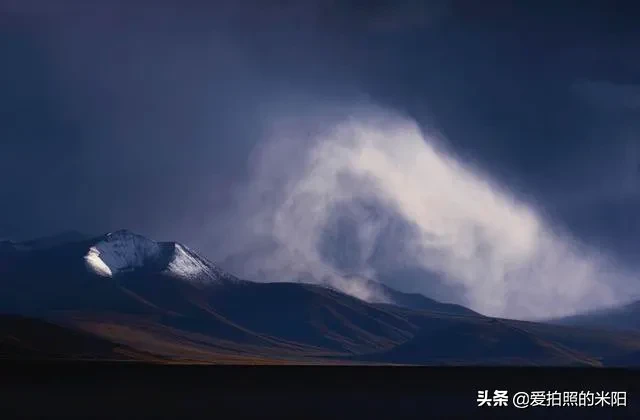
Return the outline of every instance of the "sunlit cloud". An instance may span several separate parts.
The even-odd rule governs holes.
[[[333,108],[333,117],[306,117],[274,118],[268,138],[256,151],[251,163],[253,171],[250,181],[239,190],[230,220],[224,219],[224,224],[233,227],[216,253],[224,261],[237,257],[239,274],[255,280],[276,281],[302,280],[327,284],[364,299],[373,301],[386,299],[345,276],[354,273],[376,279],[378,274],[373,258],[383,258],[387,265],[414,265],[434,274],[441,282],[464,290],[463,301],[475,310],[490,315],[532,319],[564,315],[614,303],[624,298],[629,278],[622,270],[594,249],[589,249],[550,224],[531,206],[519,201],[503,186],[498,185],[484,174],[442,150],[438,137],[425,134],[415,122],[400,115],[369,106]],[[336,233],[334,240],[348,240],[340,252],[346,255],[349,271],[325,254],[327,233],[334,227],[337,216],[347,217],[354,229]],[[399,220],[410,228],[404,234],[390,236],[384,232]]]

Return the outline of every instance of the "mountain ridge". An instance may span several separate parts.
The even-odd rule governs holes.
[[[14,247],[22,251],[43,251],[71,244],[88,248],[84,258],[86,266],[93,272],[101,276],[109,277],[126,272],[147,269],[172,274],[178,278],[202,281],[201,273],[213,280],[240,281],[237,277],[227,272],[206,258],[199,255],[185,245],[178,242],[162,241],[155,241],[127,229],[120,229],[102,235],[92,236],[73,231],[72,239],[66,242],[60,240],[71,235],[53,235],[45,240],[39,239],[20,242],[11,242]],[[420,310],[434,310],[481,315],[461,305],[439,302],[418,293],[408,293],[397,290],[377,281],[359,276],[348,274],[343,276],[346,280],[356,282],[366,287],[377,290],[381,294],[389,296],[392,304]],[[346,290],[332,288],[329,284],[324,286],[349,294]],[[36,247],[30,246],[35,243],[40,244]],[[110,260],[108,265],[103,259]],[[318,284],[307,281],[303,283]],[[0,253],[4,250],[0,246]]]
[[[624,333],[491,318],[476,313],[467,308],[439,302],[420,295],[401,292],[369,279],[357,279],[371,287],[377,287],[401,302],[394,304],[364,301],[334,288],[299,282],[260,283],[239,279],[182,245],[174,242],[156,242],[138,235],[133,242],[143,244],[131,255],[128,240],[137,235],[127,231],[118,231],[89,239],[24,250],[0,252],[0,313],[28,316],[86,333],[169,362],[220,363],[233,360],[249,363],[254,360],[296,363],[473,364],[599,365],[633,359],[640,351],[640,332]],[[85,258],[93,247],[112,275],[102,275],[87,267]],[[212,268],[216,268],[216,282],[210,278]],[[115,252],[104,244],[118,245]],[[186,260],[194,266],[180,264]]]

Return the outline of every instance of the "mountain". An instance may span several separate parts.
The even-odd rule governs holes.
[[[529,365],[588,365],[597,366],[601,364],[598,356],[563,346],[563,340],[552,340],[545,332],[535,333],[518,327],[516,322],[483,318],[467,318],[457,319],[451,318],[442,320],[436,328],[424,328],[413,339],[402,344],[381,355],[375,355],[375,359],[395,363],[427,364],[440,365],[459,365],[472,364],[501,365],[508,364],[524,366]],[[364,359],[369,359],[372,355],[365,355]]]
[[[84,256],[84,260],[87,268],[96,274],[105,277],[112,277],[130,272],[138,272],[164,274],[183,280],[204,283],[210,283],[236,280],[212,263],[201,257],[182,244],[171,242],[157,242],[125,230],[107,234],[92,244]]]
[[[629,330],[640,331],[640,300],[623,305],[604,309],[552,320],[550,322],[561,325],[580,326],[621,330]]]
[[[66,300],[74,298],[74,293],[83,290],[82,300],[92,302],[94,309],[101,308],[100,300],[119,290],[137,288],[141,295],[157,292],[159,285],[166,288],[170,284],[186,288],[183,282],[196,287],[239,283],[247,287],[247,283],[226,272],[213,263],[195,253],[184,245],[172,242],[157,242],[129,231],[123,230],[86,240],[76,235],[73,241],[62,244],[49,240],[52,246],[42,246],[43,241],[32,241],[12,244],[0,252],[0,273],[8,283],[7,294],[0,298],[0,308],[25,309],[49,308],[58,310],[71,309],[81,302],[66,304]],[[417,294],[403,293],[371,280],[357,280],[367,282],[366,286],[378,289],[396,304],[408,308],[455,314],[478,314],[464,307],[441,303]],[[281,286],[271,285],[266,288],[292,287],[296,290],[304,290],[306,286]],[[95,278],[112,278],[112,283],[96,281]],[[176,284],[168,279],[182,281]],[[50,281],[61,277],[63,281]],[[250,287],[262,287],[252,283]],[[126,300],[120,295],[119,301]],[[33,243],[41,244],[34,248]],[[145,289],[147,282],[150,288]]]
[[[158,242],[125,230],[98,236],[37,247],[14,243],[0,251],[0,313],[28,316],[47,323],[46,332],[50,344],[37,342],[42,354],[59,342],[71,344],[61,352],[76,358],[80,348],[90,348],[96,358],[111,358],[108,348],[115,345],[164,362],[245,363],[320,363],[471,364],[602,365],[634,357],[640,350],[640,332],[621,333],[583,328],[488,318],[461,306],[442,303],[417,294],[403,293],[371,280],[351,278],[381,290],[393,303],[370,303],[330,288],[304,283],[255,283],[237,278],[183,245],[172,242]],[[69,337],[69,331],[102,341],[94,347]],[[16,336],[13,331],[0,333],[0,341]],[[29,351],[24,347],[12,347],[13,354]]]
[[[267,354],[327,354],[336,355],[379,350],[407,339],[415,327],[384,308],[375,307],[350,296],[317,286],[291,283],[260,284],[243,281],[227,273],[181,244],[156,242],[128,231],[119,231],[85,241],[75,242],[46,249],[32,250],[6,256],[1,282],[5,292],[0,299],[0,311],[41,317],[90,330],[102,330],[105,324],[111,325],[111,331],[120,328],[152,330],[162,340],[175,340],[175,331],[179,330],[183,337],[206,336],[208,345],[219,351],[246,353],[248,348]]]
[[[55,234],[25,241],[20,243],[21,246],[32,250],[37,249],[44,249],[65,244],[84,241],[91,239],[94,236],[73,230],[68,230]]]
[[[36,360],[65,359],[138,360],[153,361],[158,359],[149,354],[85,333],[58,326],[44,321],[16,316],[2,315],[0,319],[0,359],[27,359]]]
[[[353,282],[357,282],[362,287],[372,291],[376,295],[385,296],[392,304],[410,309],[440,313],[481,316],[480,314],[470,309],[460,305],[440,302],[418,293],[409,293],[400,291],[376,281],[358,276],[349,275],[345,277]]]
[[[52,235],[20,242],[5,240],[0,241],[0,252],[25,251],[50,248],[59,245],[82,241],[90,239],[91,235],[84,234],[77,231],[71,230]]]
[[[640,351],[634,351],[636,352],[629,353],[622,356],[612,358],[608,360],[608,365],[618,367],[629,367],[640,368]]]

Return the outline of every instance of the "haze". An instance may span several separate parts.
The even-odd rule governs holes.
[[[504,6],[501,2],[376,2],[364,7],[357,2],[304,2],[304,7],[263,8],[252,2],[220,2],[206,6],[166,0],[149,7],[137,2],[58,2],[1,0],[0,47],[4,58],[0,76],[0,238],[26,239],[70,229],[98,233],[127,228],[157,239],[182,241],[236,274],[260,281],[310,281],[326,283],[368,300],[384,300],[351,276],[371,278],[401,289],[469,306],[485,314],[531,319],[567,314],[632,299],[638,293],[639,171],[637,25],[623,10],[610,17],[599,7]]]

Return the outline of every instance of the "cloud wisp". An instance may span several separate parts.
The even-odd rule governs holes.
[[[552,226],[534,207],[522,202],[482,173],[445,152],[437,136],[425,134],[413,120],[375,107],[353,107],[331,107],[336,116],[275,118],[268,137],[255,152],[251,160],[252,176],[238,191],[232,210],[216,229],[228,229],[225,240],[213,254],[244,277],[261,281],[311,281],[327,284],[366,300],[378,301],[386,299],[347,275],[352,274],[377,279],[381,260],[388,266],[413,266],[433,275],[416,281],[415,290],[426,290],[431,278],[464,291],[460,301],[487,315],[532,319],[560,316],[615,303],[623,299],[632,283],[629,276],[605,255],[580,243]]]

